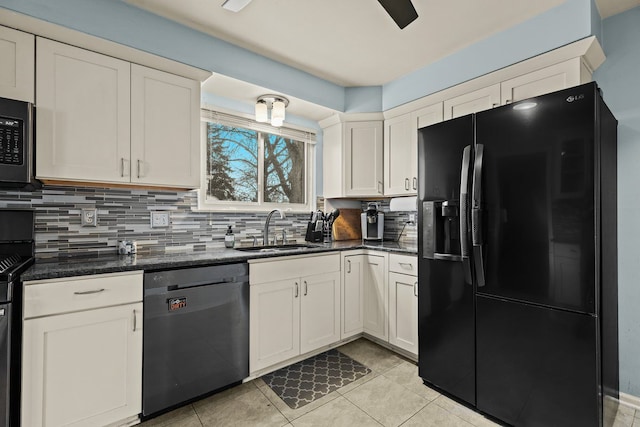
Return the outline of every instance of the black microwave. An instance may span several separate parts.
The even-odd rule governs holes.
[[[0,187],[24,187],[35,186],[33,153],[34,145],[34,119],[35,111],[32,103],[10,99],[0,98]]]

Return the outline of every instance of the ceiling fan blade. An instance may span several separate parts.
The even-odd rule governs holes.
[[[404,28],[416,19],[418,15],[411,1],[412,0],[378,0],[381,5],[392,18],[401,30]]]

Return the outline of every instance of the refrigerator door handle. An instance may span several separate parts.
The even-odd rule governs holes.
[[[460,197],[460,245],[465,281],[468,284],[472,284],[471,273],[471,268],[469,254],[468,225],[467,212],[468,214],[468,180],[471,152],[471,146],[466,146],[463,151],[462,167],[461,172]]]
[[[484,261],[483,247],[482,222],[482,172],[484,152],[484,144],[476,144],[472,189],[471,214],[472,240],[474,255],[474,264],[478,288],[485,286]]]

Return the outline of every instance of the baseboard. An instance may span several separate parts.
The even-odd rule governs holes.
[[[621,392],[619,394],[619,400],[622,405],[633,408],[637,410],[640,410],[640,397],[625,393]]]

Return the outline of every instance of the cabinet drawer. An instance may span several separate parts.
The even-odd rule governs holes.
[[[24,291],[24,319],[47,315],[78,311],[102,307],[142,301],[143,290],[143,271],[131,273],[73,277],[61,279],[25,282]]]
[[[417,268],[417,257],[415,256],[402,255],[394,254],[389,254],[389,271],[399,273],[417,276],[418,271]]]
[[[337,254],[302,257],[293,257],[281,258],[273,261],[255,262],[250,263],[250,284],[266,283],[279,280],[283,280],[324,273],[340,271],[340,254],[336,253]]]

